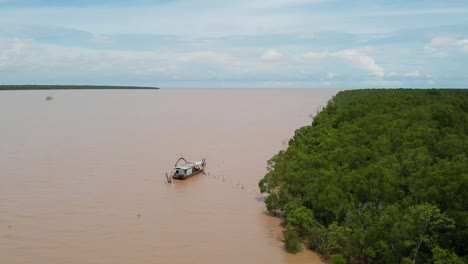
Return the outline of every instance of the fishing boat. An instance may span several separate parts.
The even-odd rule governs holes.
[[[206,164],[205,158],[201,161],[188,161],[184,158],[182,157],[177,160],[177,161],[174,166],[174,168],[171,174],[171,177],[175,179],[182,179],[184,180],[190,177],[199,173],[204,172],[204,171]]]

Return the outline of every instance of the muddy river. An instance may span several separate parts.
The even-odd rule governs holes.
[[[310,251],[304,251],[296,255],[286,253],[281,242],[282,230],[280,220],[267,214],[257,184],[266,172],[266,161],[281,149],[285,148],[295,129],[311,123],[311,116],[338,91],[329,89],[292,90],[202,89],[162,89],[158,90],[72,91],[0,91],[0,263],[271,263],[322,263],[318,255]],[[164,173],[169,172],[180,155],[190,160],[207,159],[207,175],[200,174],[185,181],[175,181],[171,184],[166,184]],[[53,96],[53,100],[44,100],[48,96]]]

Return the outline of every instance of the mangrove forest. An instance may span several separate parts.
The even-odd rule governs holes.
[[[468,263],[468,89],[368,89],[339,92],[314,118],[311,125],[297,129],[287,148],[271,158],[267,164],[268,171],[259,184],[261,191],[269,194],[264,203],[270,212],[283,218],[286,229],[284,240],[286,249],[293,253],[306,247],[322,254],[333,263]]]

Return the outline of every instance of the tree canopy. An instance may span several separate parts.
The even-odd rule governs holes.
[[[268,172],[259,184],[261,191],[269,194],[265,202],[268,210],[283,215],[289,234],[298,234],[308,247],[330,257],[337,263],[468,263],[468,90],[412,89],[398,89],[386,90],[371,89],[340,92],[328,102],[327,106],[313,118],[313,124],[297,129],[286,150],[280,152],[268,161]]]

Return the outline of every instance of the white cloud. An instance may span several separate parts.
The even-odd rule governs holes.
[[[328,79],[333,79],[334,77],[334,73],[328,73],[327,76]]]
[[[463,51],[468,52],[468,39],[459,39],[451,37],[436,37],[431,40],[431,42],[424,48],[428,51],[439,57],[444,57],[448,56],[448,49],[451,48],[455,47],[459,47],[461,51]]]
[[[167,51],[163,52],[139,51],[107,50],[60,46],[16,39],[0,39],[0,82],[14,78],[21,80],[36,80],[40,81],[49,80],[69,80],[69,82],[93,82],[93,80],[103,80],[114,83],[120,83],[124,80],[129,80],[136,83],[148,80],[163,81],[206,81],[211,83],[222,80],[240,80],[244,82],[261,82],[265,80],[287,81],[296,79],[293,70],[286,72],[278,67],[273,67],[269,64],[263,63],[254,56],[245,55],[239,57],[225,53],[212,51],[182,52]]]
[[[467,46],[468,44],[468,39],[465,39],[457,41],[457,45],[462,46]]]
[[[137,51],[107,50],[97,50],[74,47],[66,47],[16,39],[0,40],[0,79],[17,74],[25,77],[38,76],[50,76],[52,72],[55,79],[65,78],[72,79],[78,79],[82,76],[86,79],[99,78],[99,79],[112,77],[136,79],[154,79],[171,80],[175,78],[186,79],[199,79],[205,76],[200,76],[199,72],[207,72],[215,67],[221,79],[224,73],[243,77],[238,68],[253,68],[246,61],[242,62],[243,67],[238,67],[241,63],[239,59],[232,56],[209,51],[185,53]],[[113,82],[118,83],[118,79]]]
[[[167,1],[163,4],[156,4],[160,1],[149,1],[145,0],[143,4],[130,5],[119,3],[98,4],[91,1],[83,6],[68,3],[53,5],[44,4],[39,7],[35,5],[22,8],[0,8],[0,28],[8,29],[13,25],[55,25],[84,31],[102,35],[123,34],[149,34],[195,36],[211,37],[268,34],[297,34],[314,25],[313,21],[302,22],[310,15],[302,14],[295,8],[300,7],[310,8],[310,6],[330,0],[254,0],[222,1],[204,0],[192,1],[188,0],[174,1]],[[298,24],[304,25],[299,28]]]
[[[434,37],[428,45],[429,48],[436,49],[447,48],[452,46],[458,41],[454,38],[450,37]]]
[[[366,54],[358,52],[359,51],[353,50],[343,50],[333,54],[334,57],[342,58],[343,59],[348,60],[356,64],[360,67],[373,73],[375,76],[380,77],[384,77],[384,69],[375,63],[375,60],[370,56]]]
[[[397,76],[397,73],[395,72],[389,72],[391,73],[387,74],[388,77],[392,77]]]
[[[418,70],[415,71],[406,73],[405,76],[410,77],[419,77],[420,75],[420,71]]]
[[[385,77],[384,69],[375,62],[374,58],[360,50],[342,50],[335,52],[331,53],[327,52],[309,52],[304,54],[301,58],[308,60],[319,60],[333,58],[331,59],[336,59],[347,60],[361,68],[371,72],[374,75],[378,77]]]
[[[379,16],[379,17],[386,16],[406,16],[423,15],[446,14],[468,14],[468,8],[443,8],[429,9],[425,9],[417,8],[419,9],[407,10],[394,10],[378,12],[369,12],[361,14],[359,15],[364,16],[372,16],[370,17]]]
[[[3,46],[4,47],[0,46],[0,69],[10,63],[17,60],[17,57],[21,56],[22,53],[27,44],[27,43],[18,39],[12,39]]]
[[[457,41],[457,45],[460,46],[461,50],[465,52],[468,52],[468,39],[465,39]]]
[[[109,38],[101,35],[93,35],[90,39],[89,41],[94,43],[101,44],[111,44],[112,42],[113,41]]]
[[[283,54],[275,50],[268,50],[262,55],[261,60],[265,62],[276,62],[282,59],[283,58]]]

